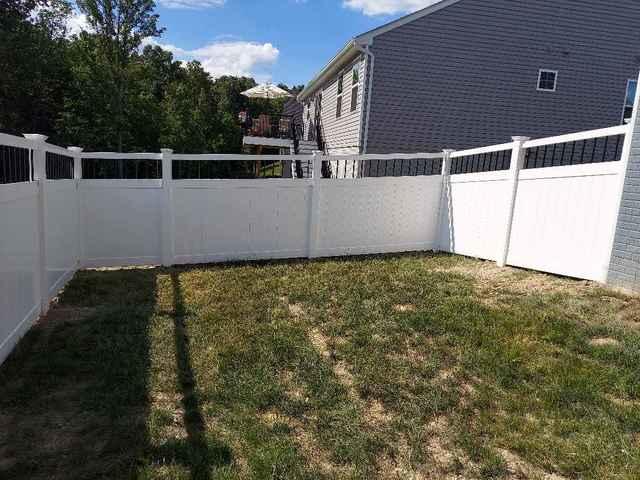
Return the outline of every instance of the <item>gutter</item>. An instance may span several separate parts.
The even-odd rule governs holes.
[[[356,42],[355,47],[364,54],[368,56],[367,65],[367,70],[365,70],[365,76],[368,72],[366,91],[367,95],[366,106],[366,110],[363,108],[361,112],[360,126],[364,125],[364,132],[362,138],[362,154],[366,154],[367,150],[369,126],[370,111],[372,90],[373,78],[374,72],[375,56],[370,49],[372,43],[371,39],[364,47]]]

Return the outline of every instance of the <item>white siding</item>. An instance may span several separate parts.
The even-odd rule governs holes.
[[[337,74],[328,81],[311,97],[305,103],[303,113],[306,132],[305,138],[309,138],[309,126],[315,118],[315,99],[317,95],[322,94],[321,111],[321,124],[326,153],[331,154],[356,154],[360,152],[360,139],[361,115],[365,82],[365,72],[366,60],[364,56],[360,56],[341,71],[344,76],[342,98],[342,110],[340,118],[336,118],[338,78],[340,74]],[[352,70],[356,65],[359,72],[358,101],[356,109],[351,112]]]

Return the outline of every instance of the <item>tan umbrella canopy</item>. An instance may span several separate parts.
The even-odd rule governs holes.
[[[274,99],[284,98],[293,96],[290,93],[279,87],[269,83],[258,85],[257,86],[240,93],[249,98]]]

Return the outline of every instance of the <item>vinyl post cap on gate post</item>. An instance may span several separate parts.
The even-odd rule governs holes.
[[[40,143],[45,143],[48,138],[48,136],[40,134],[23,134],[24,137],[28,140],[35,141],[33,142]]]
[[[173,149],[167,148],[161,148],[160,151],[163,154],[171,154],[175,151]]]
[[[527,136],[512,136],[512,141],[517,142],[525,142],[530,140],[531,138]]]
[[[70,146],[66,149],[74,153],[82,153],[84,149],[85,148],[74,146]]]

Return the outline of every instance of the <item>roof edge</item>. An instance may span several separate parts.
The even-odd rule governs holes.
[[[361,51],[357,48],[355,39],[350,39],[345,45],[320,71],[305,87],[297,96],[298,101],[302,102],[316,91],[325,80],[345,63]]]
[[[356,42],[362,42],[369,43],[377,36],[416,20],[450,6],[461,1],[462,0],[440,0],[435,3],[420,10],[406,15],[388,23],[364,33],[355,37]]]
[[[440,0],[435,3],[418,11],[408,14],[398,19],[357,36],[347,42],[345,46],[335,55],[305,87],[296,97],[298,101],[302,102],[315,92],[325,80],[342,66],[341,62],[350,59],[349,55],[361,51],[361,46],[370,45],[375,37],[406,24],[438,11],[461,1],[462,0]]]

